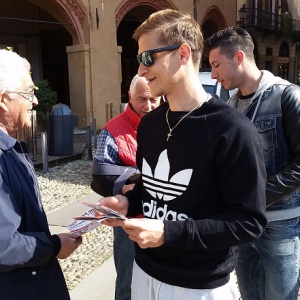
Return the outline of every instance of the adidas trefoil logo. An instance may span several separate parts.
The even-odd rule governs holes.
[[[192,175],[193,171],[192,169],[187,169],[180,171],[170,178],[169,179],[170,166],[168,157],[166,149],[160,155],[153,175],[151,168],[145,159],[143,159],[142,174],[144,185],[148,193],[153,197],[160,200],[166,201],[170,201],[180,196],[184,193],[188,186]]]

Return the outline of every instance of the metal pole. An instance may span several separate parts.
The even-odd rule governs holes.
[[[47,140],[47,136],[46,132],[42,132],[41,135],[41,142],[42,152],[43,170],[43,174],[45,174],[49,172],[48,161],[48,153]]]
[[[32,160],[35,161],[36,161],[37,141],[37,127],[36,114],[36,110],[32,110],[31,121],[31,139],[33,147],[32,148]]]
[[[86,142],[88,154],[88,159],[91,160],[92,160],[92,154],[91,139],[91,130],[90,126],[87,126],[86,129],[87,132],[86,137]]]
[[[96,119],[93,119],[93,128],[94,142],[94,148],[97,149],[97,133],[96,130],[97,132],[96,127]]]
[[[194,0],[193,2],[194,10],[194,18],[198,23],[198,0]]]

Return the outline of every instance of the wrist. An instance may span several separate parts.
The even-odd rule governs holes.
[[[53,246],[53,250],[52,257],[56,257],[59,252],[61,248],[61,241],[58,235],[55,234],[51,236],[51,241]]]

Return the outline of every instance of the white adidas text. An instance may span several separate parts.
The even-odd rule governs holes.
[[[168,211],[168,205],[166,204],[165,203],[163,207],[157,207],[157,202],[151,199],[151,203],[143,203],[143,206],[144,216],[151,218],[162,220],[167,220],[174,221],[179,220],[177,221],[182,221],[188,218],[187,214],[179,213],[175,212],[177,211],[171,211],[173,210]]]

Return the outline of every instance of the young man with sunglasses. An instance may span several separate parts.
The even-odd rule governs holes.
[[[229,282],[230,274],[236,265],[237,255],[236,245],[251,241],[260,236],[266,226],[265,209],[265,180],[266,176],[257,131],[248,119],[222,101],[206,93],[199,80],[199,68],[203,46],[203,39],[199,25],[189,14],[167,9],[153,14],[135,30],[134,37],[139,43],[139,74],[147,79],[153,95],[166,95],[168,102],[161,105],[142,119],[138,131],[137,165],[142,175],[141,179],[132,190],[123,195],[103,198],[99,202],[133,218],[124,221],[118,220],[105,221],[109,225],[122,227],[136,246],[136,252],[132,282],[132,299],[171,299],[175,300],[192,299],[238,299]],[[145,216],[141,219],[135,218],[140,212]]]

